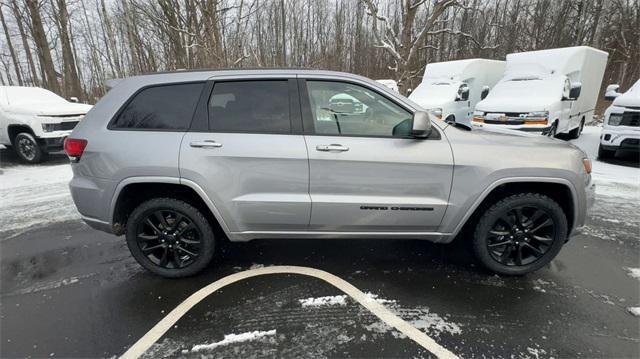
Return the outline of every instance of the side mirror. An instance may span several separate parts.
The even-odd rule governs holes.
[[[467,101],[469,97],[469,87],[465,84],[464,84],[460,86],[456,97],[456,101]]]
[[[620,86],[617,84],[613,84],[607,86],[604,97],[606,101],[612,101],[616,98],[621,95],[618,91]]]
[[[570,85],[565,85],[565,95],[562,100],[565,101],[573,101],[578,99],[580,95],[581,91],[581,83],[577,82],[573,83],[568,84]],[[567,95],[566,93],[566,88],[569,87],[569,90]]]
[[[73,103],[78,103],[79,101],[80,100],[76,97],[71,97],[70,96],[69,101]]]
[[[488,95],[490,91],[490,90],[489,86],[483,86],[481,94],[481,100],[484,100]]]
[[[579,97],[581,93],[581,83],[572,83],[571,88],[569,95],[569,96],[571,100],[577,100]]]
[[[430,115],[426,112],[422,111],[418,111],[414,113],[412,123],[411,136],[417,138],[425,138],[429,136],[431,132],[431,120]]]

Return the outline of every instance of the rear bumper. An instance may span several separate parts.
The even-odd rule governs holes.
[[[85,216],[81,216],[82,220],[88,225],[94,229],[113,234],[113,232],[111,224],[107,222],[93,218]]]
[[[79,176],[76,173],[69,184],[70,192],[75,205],[83,220],[91,227],[109,233],[113,233],[111,223],[110,206],[113,193],[117,184],[113,181],[87,176]]]

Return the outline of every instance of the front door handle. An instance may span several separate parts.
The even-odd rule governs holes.
[[[316,146],[316,150],[318,151],[327,152],[345,152],[349,150],[349,147],[344,146],[339,144],[331,144],[329,145],[320,145]]]
[[[219,148],[223,146],[221,143],[218,143],[212,140],[206,140],[202,141],[192,141],[190,144],[191,147],[198,148]]]

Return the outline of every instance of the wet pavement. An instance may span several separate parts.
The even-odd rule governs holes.
[[[206,272],[190,279],[166,280],[145,272],[131,257],[122,238],[95,231],[78,220],[59,222],[0,236],[0,357],[113,357],[123,353],[177,305],[194,292],[213,281],[247,269],[273,265],[298,265],[321,269],[338,276],[367,293],[452,352],[463,357],[632,357],[640,357],[640,320],[627,310],[631,307],[640,307],[640,278],[633,278],[628,268],[640,268],[638,203],[617,188],[599,196],[584,234],[573,237],[549,266],[521,278],[493,276],[475,265],[463,243],[440,245],[419,241],[351,240],[263,240],[238,244],[220,241],[214,262]],[[214,356],[219,357],[429,357],[431,353],[383,323],[370,312],[322,280],[296,275],[270,275],[248,279],[228,286],[201,301],[144,355],[149,358]],[[254,332],[254,340],[233,342],[231,335]],[[319,297],[333,297],[323,305],[306,305]]]

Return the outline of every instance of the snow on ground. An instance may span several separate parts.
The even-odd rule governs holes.
[[[316,307],[321,306],[342,305],[346,305],[346,301],[347,295],[338,295],[336,296],[328,296],[311,298],[301,299],[298,300],[302,307]]]
[[[633,278],[640,279],[640,268],[633,268],[628,267],[624,268],[627,272],[628,275]]]
[[[627,309],[629,313],[637,317],[640,317],[640,307],[628,307]]]
[[[257,331],[249,332],[238,334],[231,334],[225,335],[223,341],[216,342],[209,344],[201,344],[193,346],[191,350],[193,352],[205,351],[214,349],[217,347],[234,343],[244,342],[256,340],[268,336],[274,336],[276,333],[276,329],[266,331]]]
[[[45,225],[49,223],[76,219],[80,218],[70,195],[68,184],[72,177],[72,172],[69,164],[49,166],[19,166],[0,169],[0,239],[6,239],[30,227]]]

